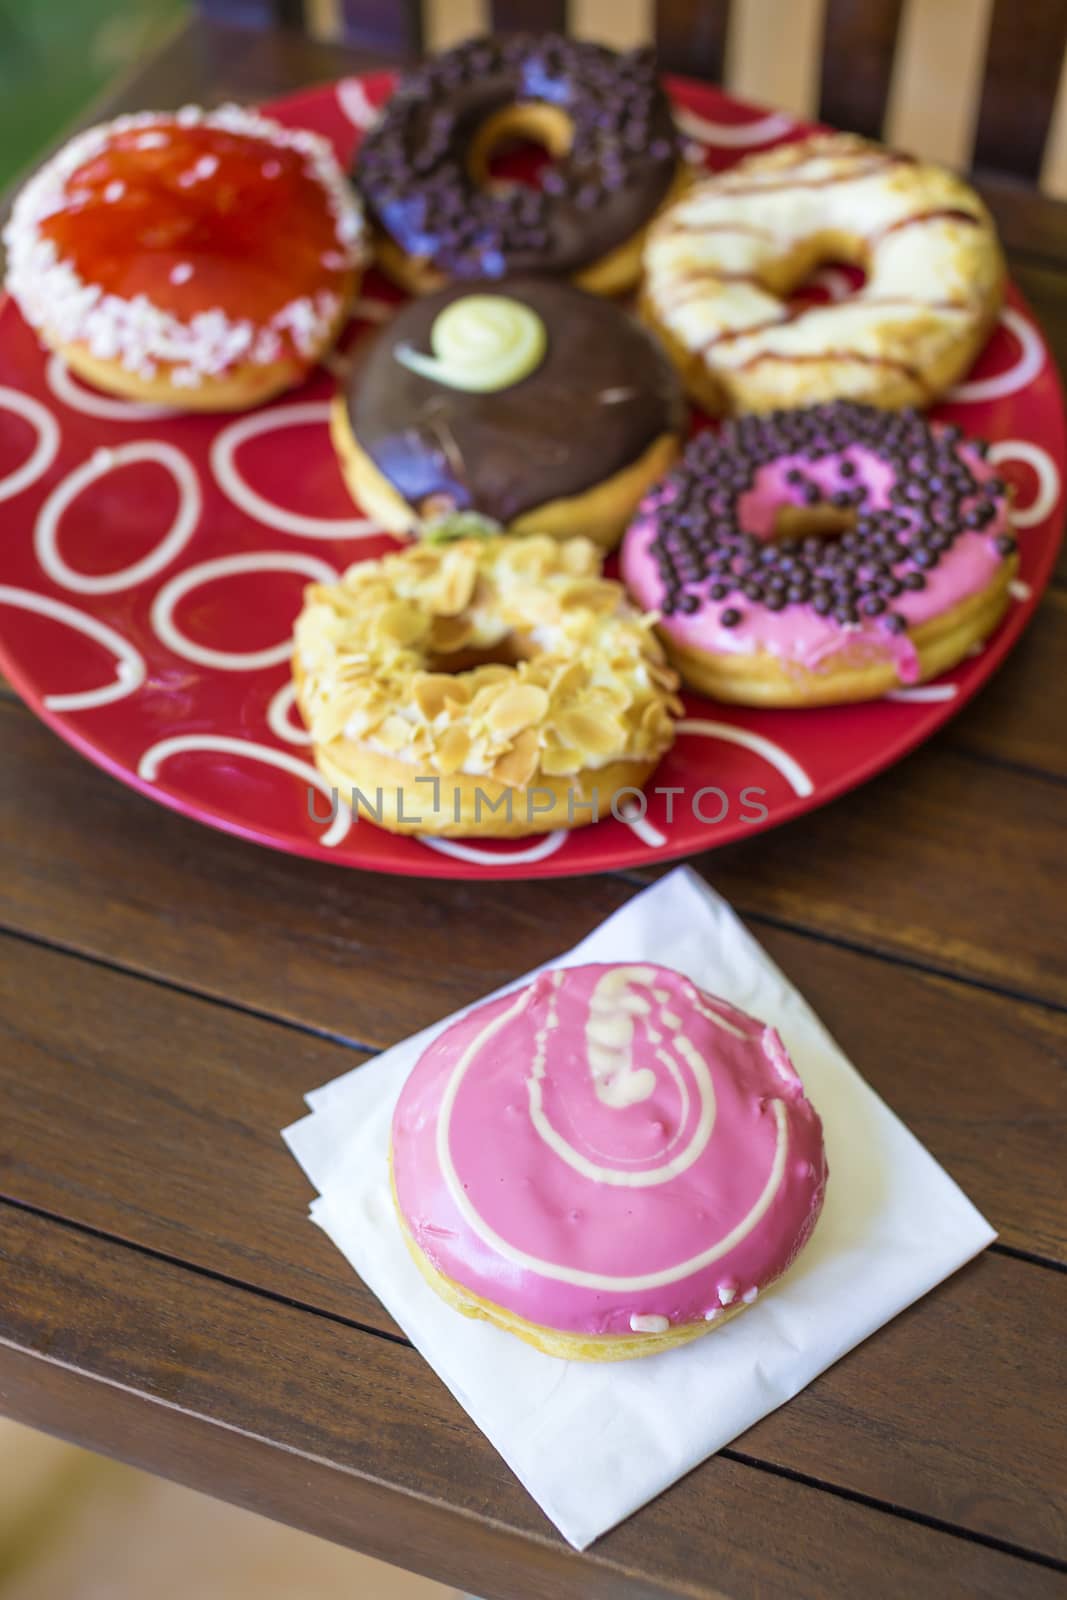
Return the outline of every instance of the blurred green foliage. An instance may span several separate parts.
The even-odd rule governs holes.
[[[113,79],[158,42],[185,8],[186,0],[0,0],[0,186],[9,182],[30,165],[46,145]]]

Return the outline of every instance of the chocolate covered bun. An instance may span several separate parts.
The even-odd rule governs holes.
[[[522,277],[475,290],[457,285],[407,304],[378,334],[334,405],[334,437],[349,484],[358,501],[396,532],[416,528],[456,511],[475,511],[513,532],[585,533],[604,544],[615,544],[643,491],[675,459],[686,414],[679,384],[659,344],[627,313],[614,304],[554,280]]]

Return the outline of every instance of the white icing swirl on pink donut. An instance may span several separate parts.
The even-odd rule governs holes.
[[[820,1126],[776,1033],[665,969],[646,964],[573,968],[542,975],[520,993],[481,1006],[440,1035],[422,1056],[403,1090],[393,1124],[393,1164],[399,1207],[412,1237],[436,1268],[477,1295],[536,1324],[571,1332],[627,1334],[649,1318],[681,1324],[712,1316],[738,1292],[761,1287],[783,1272],[810,1233],[821,1203],[825,1175]]]

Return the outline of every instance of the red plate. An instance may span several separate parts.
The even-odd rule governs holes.
[[[33,710],[75,748],[124,782],[187,815],[278,849],[375,870],[426,876],[517,877],[586,873],[684,856],[788,820],[860,784],[932,734],[979,689],[1018,639],[1050,574],[1061,532],[1065,444],[1062,395],[1041,334],[1016,291],[970,379],[935,413],[995,442],[994,457],[1017,490],[1022,569],[1010,613],[985,649],[936,682],[868,704],[801,712],[730,708],[690,695],[676,745],[653,779],[645,815],[515,843],[399,838],[342,812],[334,821],[290,706],[287,642],[304,584],[393,545],[353,509],[333,457],[325,423],[333,375],[319,369],[301,390],[262,410],[232,418],[168,415],[105,398],[76,383],[42,351],[10,301],[0,306],[0,501],[5,505],[0,574],[3,637],[0,664]],[[710,169],[809,130],[785,116],[763,114],[706,86],[678,79],[671,84],[684,134]],[[379,74],[309,91],[268,108],[282,121],[321,130],[347,166],[367,120],[388,95],[392,79]],[[346,347],[386,314],[397,293],[372,274]],[[823,295],[848,292],[849,275],[834,268],[819,275]]]

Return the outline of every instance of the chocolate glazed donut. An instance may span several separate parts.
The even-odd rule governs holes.
[[[608,547],[617,541],[642,494],[675,459],[686,415],[680,385],[664,352],[638,321],[613,303],[549,278],[516,278],[471,292],[461,284],[409,302],[378,334],[335,402],[332,433],[348,483],[357,501],[393,531],[404,532],[455,512],[476,511],[511,532],[544,532],[563,537],[581,533]],[[483,393],[433,377],[432,330],[449,307],[481,306],[486,300],[543,325],[544,348],[526,375]]]
[[[386,271],[410,291],[423,292],[451,279],[497,278],[524,270],[570,276],[595,292],[620,293],[638,280],[640,235],[683,171],[670,108],[648,51],[619,54],[597,44],[552,35],[473,39],[428,61],[401,79],[378,124],[364,137],[354,175],[382,236],[379,258]],[[488,185],[488,158],[508,138],[531,139],[545,146],[556,162],[539,187]]]

